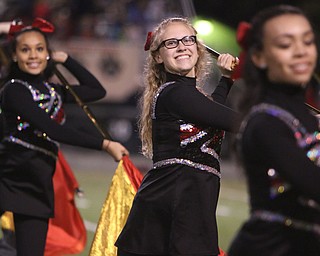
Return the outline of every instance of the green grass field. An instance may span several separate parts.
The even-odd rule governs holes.
[[[221,182],[221,190],[217,213],[218,221],[220,247],[225,250],[226,250],[237,230],[248,215],[248,210],[246,188],[243,178],[235,177],[229,174],[230,177],[223,178]],[[73,168],[78,181],[85,192],[85,197],[82,199],[77,199],[77,204],[88,229],[87,234],[87,245],[84,251],[77,255],[88,256],[89,254],[91,243],[94,235],[95,225],[98,221],[101,208],[107,194],[109,185],[110,185],[113,173],[115,169],[112,169],[115,165],[115,164],[107,171],[80,171]]]

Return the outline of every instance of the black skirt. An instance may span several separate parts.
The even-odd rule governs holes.
[[[52,177],[54,173],[56,160],[52,157],[40,152],[23,147],[23,146],[7,143],[5,147],[0,149],[0,211],[10,211],[14,213],[46,218],[53,217],[54,213],[54,198]]]
[[[137,254],[160,255],[219,255],[216,219],[216,209],[220,186],[220,181],[218,177],[210,173],[182,165],[177,165],[160,169],[152,170],[147,173],[135,197],[127,222],[118,239],[116,242],[116,246],[123,251]]]

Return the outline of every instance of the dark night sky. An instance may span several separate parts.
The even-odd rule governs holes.
[[[240,21],[249,21],[254,15],[257,11],[269,6],[280,4],[290,4],[302,8],[307,14],[313,22],[315,24],[320,24],[320,5],[319,0],[290,0],[286,1],[276,0],[195,0],[193,1],[197,15],[201,15],[207,17],[216,19],[233,27],[236,28]]]

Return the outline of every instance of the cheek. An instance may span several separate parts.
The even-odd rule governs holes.
[[[274,73],[281,72],[287,65],[291,63],[292,60],[290,55],[280,51],[281,52],[272,52],[267,56],[266,57],[266,65],[270,71],[271,71]]]

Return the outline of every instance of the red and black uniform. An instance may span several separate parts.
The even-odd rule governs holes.
[[[98,150],[102,150],[103,136],[85,133],[65,126],[64,122],[63,103],[76,101],[64,86],[48,83],[44,75],[33,75],[25,73],[19,70],[10,81],[5,84],[0,93],[0,104],[3,121],[3,137],[0,150],[0,212],[9,211],[13,212],[16,228],[16,236],[23,236],[23,230],[27,227],[22,225],[20,234],[19,223],[26,223],[25,220],[33,217],[46,220],[54,215],[54,194],[52,180],[59,146],[59,142]],[[106,93],[99,81],[88,71],[69,56],[63,65],[79,80],[79,85],[73,87],[75,91],[84,102],[101,99]],[[45,233],[45,224],[41,236]],[[17,244],[17,248],[25,246]]]
[[[219,255],[216,219],[215,215],[220,186],[220,161],[219,156],[224,135],[224,130],[235,131],[239,119],[237,113],[223,105],[225,101],[232,84],[230,79],[222,78],[213,95],[214,102],[198,91],[195,78],[184,77],[167,73],[167,82],[161,86],[155,96],[152,109],[153,169],[147,173],[137,193],[127,222],[115,245],[126,255]]]
[[[52,179],[58,148],[58,142],[100,150],[102,146],[103,137],[95,136],[65,127],[62,123],[64,117],[62,105],[66,102],[75,102],[73,96],[61,85],[50,84],[40,75],[35,76],[21,72],[16,74],[16,78],[7,82],[0,95],[2,114],[4,119],[3,148],[0,154],[0,210],[43,217],[53,217],[53,198]],[[69,57],[64,65],[79,81],[80,85],[72,87],[82,100],[89,101],[100,99],[105,95],[105,91],[101,85],[90,73],[74,60]]]
[[[250,198],[250,218],[243,226],[231,245],[228,255],[233,256],[271,256],[295,256],[302,255],[307,256],[320,255],[320,187],[317,183],[320,179],[320,144],[319,121],[310,112],[304,104],[305,92],[303,88],[288,84],[269,84],[264,87],[266,91],[260,103],[254,106],[243,124],[240,143],[244,166],[247,176]]]

